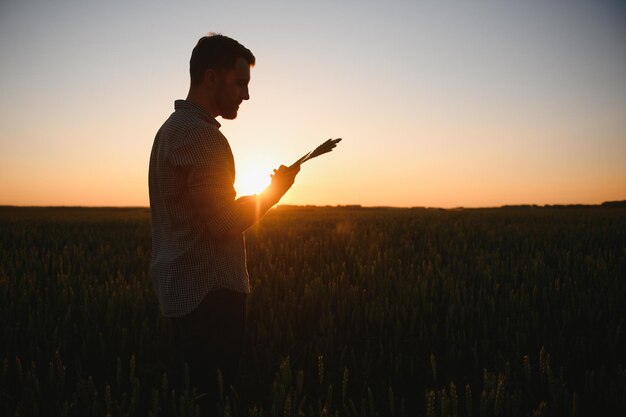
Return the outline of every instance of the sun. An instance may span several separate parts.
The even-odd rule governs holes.
[[[271,181],[270,175],[273,171],[274,165],[266,160],[261,159],[253,161],[243,161],[239,164],[237,164],[235,181],[234,186],[238,197],[255,194],[262,192],[266,187],[270,185]]]

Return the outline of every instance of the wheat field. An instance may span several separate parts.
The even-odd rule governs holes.
[[[219,410],[225,416],[517,416],[626,415],[626,302],[626,209],[605,207],[531,207],[453,210],[340,207],[285,207],[272,210],[260,224],[245,232],[252,291],[248,298],[248,327],[238,386],[222,388]],[[194,389],[187,382],[185,370],[175,369],[172,359],[176,354],[167,319],[161,318],[150,275],[150,214],[148,209],[19,208],[2,206],[0,215],[0,413],[4,416],[193,416],[197,412]]]

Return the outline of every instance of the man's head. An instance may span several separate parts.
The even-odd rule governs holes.
[[[193,50],[190,62],[190,68],[191,84],[188,98],[206,108],[214,117],[221,116],[226,119],[232,119],[236,118],[239,105],[243,100],[249,99],[248,86],[250,79],[250,67],[255,65],[255,58],[251,51],[235,40],[219,34],[210,34],[200,39]]]

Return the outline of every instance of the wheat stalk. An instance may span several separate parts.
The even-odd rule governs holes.
[[[294,163],[289,167],[290,169],[300,165],[305,162],[316,157],[332,151],[336,146],[343,138],[339,138],[333,139],[332,138],[327,140],[312,151],[306,154]]]

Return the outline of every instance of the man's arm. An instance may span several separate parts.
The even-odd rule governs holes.
[[[282,166],[274,172],[271,185],[258,195],[245,196],[238,199],[234,199],[235,192],[231,185],[224,181],[224,166],[214,165],[210,167],[192,167],[188,180],[188,185],[193,204],[208,229],[209,233],[217,239],[227,239],[243,232],[259,220],[291,187],[300,168],[299,166],[289,168]]]

